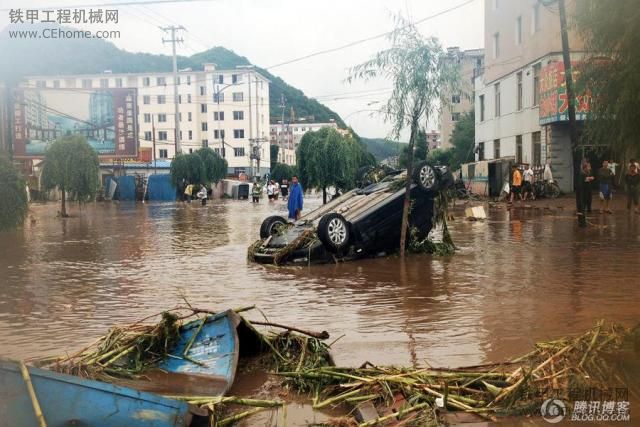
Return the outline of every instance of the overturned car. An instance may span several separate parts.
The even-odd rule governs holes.
[[[363,185],[308,213],[292,224],[280,216],[270,216],[264,220],[260,229],[260,239],[249,248],[248,258],[259,263],[281,264],[292,263],[322,263],[376,256],[395,252],[399,247],[403,207],[407,175],[406,170],[378,169],[365,175]],[[446,166],[433,167],[425,162],[416,165],[411,178],[411,206],[409,218],[409,227],[415,230],[421,238],[425,238],[433,226],[434,210],[434,198],[438,192],[453,184],[453,176]]]

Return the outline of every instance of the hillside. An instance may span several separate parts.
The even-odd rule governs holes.
[[[407,145],[402,143],[388,140],[380,138],[368,138],[360,137],[361,140],[365,145],[368,151],[373,154],[377,161],[380,161],[389,157],[394,156],[399,156],[403,147]]]
[[[101,73],[105,70],[111,70],[115,73],[156,72],[172,71],[171,56],[143,53],[132,53],[118,48],[112,43],[98,39],[69,39],[61,40],[9,38],[9,31],[29,29],[33,30],[46,28],[42,25],[15,26],[11,24],[0,33],[0,81],[18,81],[22,76],[33,75],[52,75]],[[328,121],[333,118],[342,127],[346,127],[338,114],[315,100],[306,97],[302,91],[289,85],[285,81],[263,69],[258,67],[259,71],[271,81],[270,92],[270,109],[273,120],[277,120],[280,115],[280,97],[283,93],[287,100],[286,120],[292,106],[298,117],[313,115],[316,121]],[[230,69],[240,65],[250,65],[250,60],[222,47],[215,47],[191,56],[178,56],[178,67],[202,70],[202,63],[213,62],[221,69]],[[18,61],[8,61],[8,57]]]

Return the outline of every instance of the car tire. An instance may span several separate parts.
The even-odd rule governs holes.
[[[328,251],[333,253],[337,253],[348,247],[350,240],[350,229],[348,221],[341,215],[337,213],[329,213],[320,219],[317,230],[318,237]]]
[[[426,161],[420,161],[415,167],[413,171],[412,177],[414,182],[419,188],[421,190],[426,193],[431,193],[437,190],[438,186],[438,178],[435,169],[430,166]]]
[[[260,230],[260,238],[265,239],[273,235],[277,234],[278,230],[282,227],[287,226],[287,220],[281,216],[268,216],[262,223]]]

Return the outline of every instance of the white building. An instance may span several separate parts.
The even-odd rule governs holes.
[[[337,130],[338,128],[337,123],[333,120],[326,122],[308,122],[304,120],[299,120],[293,123],[283,123],[279,121],[270,125],[270,144],[279,146],[278,162],[290,165],[296,165],[296,150],[298,145],[304,134],[310,131],[316,131],[326,127],[331,127]]]
[[[259,158],[259,175],[269,172],[270,154],[268,143],[269,121],[269,80],[253,69],[240,67],[232,70],[217,70],[214,64],[204,64],[204,71],[180,70],[177,83],[171,72],[161,73],[136,73],[116,74],[108,72],[93,75],[39,76],[28,77],[26,83],[29,87],[69,89],[132,88],[138,89],[138,133],[140,158],[164,160],[174,158],[176,149],[175,133],[174,84],[178,85],[179,120],[181,149],[183,153],[192,152],[202,147],[210,147],[225,157],[229,166],[229,174],[251,173],[252,164],[257,175],[257,158]],[[151,153],[155,138],[155,153]]]

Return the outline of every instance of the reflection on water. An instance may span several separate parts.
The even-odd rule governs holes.
[[[182,302],[183,294],[192,305],[219,309],[257,304],[269,317],[305,328],[331,331],[333,338],[345,334],[335,345],[335,357],[339,364],[358,365],[367,359],[373,363],[424,364],[451,366],[497,361],[527,351],[535,341],[581,332],[602,318],[634,325],[640,318],[640,268],[638,261],[640,218],[618,215],[596,218],[594,226],[582,231],[568,213],[492,210],[487,222],[451,222],[453,237],[461,251],[453,257],[412,256],[404,263],[395,257],[335,265],[277,268],[246,263],[246,247],[256,238],[262,219],[275,212],[285,213],[283,202],[259,204],[215,200],[207,206],[179,204],[100,204],[84,207],[78,217],[65,220],[55,218],[56,205],[33,206],[37,223],[15,232],[0,234],[0,355],[18,358],[56,353],[81,346],[114,324],[128,322]]]

